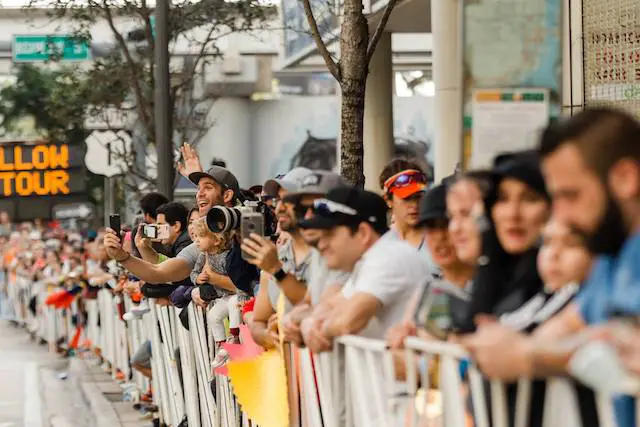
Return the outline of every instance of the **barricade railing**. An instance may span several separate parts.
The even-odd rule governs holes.
[[[161,420],[169,426],[178,426],[186,416],[189,426],[222,427],[250,426],[249,420],[241,411],[235,399],[231,385],[227,377],[213,374],[211,362],[215,356],[214,343],[205,324],[206,313],[200,308],[192,305],[187,306],[189,331],[182,326],[178,317],[180,309],[156,305],[152,299],[149,303],[151,311],[141,319],[129,321],[126,327],[117,309],[117,299],[107,290],[101,290],[96,302],[86,306],[88,313],[87,330],[91,340],[99,343],[103,359],[111,366],[114,378],[117,372],[127,373],[129,368],[128,357],[147,339],[151,340],[152,355],[151,360],[154,396],[154,402],[158,407]],[[139,379],[135,383],[141,391],[149,384],[137,373]],[[128,311],[132,305],[125,296],[125,307]]]
[[[384,427],[418,427],[427,426],[466,427],[508,427],[510,423],[509,411],[515,411],[513,427],[529,427],[529,405],[532,387],[528,379],[518,381],[515,410],[507,405],[505,385],[497,381],[487,381],[473,363],[468,363],[468,354],[458,345],[436,341],[427,341],[412,337],[405,339],[404,351],[391,352],[383,341],[356,336],[337,338],[333,351],[317,355],[304,348],[295,348],[285,355],[288,365],[289,383],[294,399],[289,403],[296,425],[303,427],[332,427],[372,425]],[[162,307],[150,301],[150,312],[139,320],[122,321],[120,303],[126,312],[135,305],[127,296],[114,296],[111,290],[101,289],[95,299],[83,299],[86,316],[85,337],[99,352],[114,378],[127,382],[131,377],[136,391],[128,390],[135,400],[149,388],[149,380],[135,371],[131,374],[130,357],[147,340],[151,341],[154,402],[158,407],[161,420],[168,426],[178,427],[186,416],[190,427],[232,427],[253,425],[237,404],[229,378],[211,372],[215,344],[206,323],[206,312],[192,304],[187,307],[189,330],[182,327],[176,307]],[[18,283],[5,283],[5,289],[11,298],[17,319],[22,322],[37,321],[37,335],[54,345],[62,336],[70,340],[76,331],[71,318],[80,314],[77,301],[64,311],[43,304],[48,294],[46,288],[26,287]],[[547,380],[543,427],[581,427],[574,388],[563,379],[556,378]],[[614,427],[610,395],[596,395],[600,426]],[[28,302],[33,293],[38,295],[39,306],[35,319],[29,317]],[[399,360],[405,364],[402,376],[396,370]],[[465,374],[460,367],[464,361],[468,367]],[[432,388],[434,378],[439,383]]]
[[[412,337],[405,339],[405,351],[395,353],[404,363],[405,373],[401,380],[395,368],[394,355],[383,341],[354,336],[346,336],[338,339],[332,352],[313,356],[307,349],[300,349],[300,377],[302,403],[301,411],[306,415],[306,427],[323,427],[372,425],[390,427],[415,427],[419,426],[462,427],[473,425],[477,427],[510,427],[509,410],[515,411],[513,425],[517,427],[528,427],[531,391],[531,382],[527,379],[518,380],[515,408],[508,408],[505,383],[485,379],[476,366],[470,363],[464,377],[460,367],[461,362],[468,362],[468,354],[458,345],[436,341],[427,341]],[[582,425],[574,388],[566,379],[552,378],[547,380],[542,427],[578,427]],[[606,427],[615,427],[610,395],[596,395],[600,425]],[[433,378],[438,379],[438,387],[431,387]]]

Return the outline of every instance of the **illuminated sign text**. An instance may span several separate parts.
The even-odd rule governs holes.
[[[0,191],[3,197],[24,196],[43,196],[66,195],[71,192],[69,187],[70,175],[68,170],[70,166],[69,157],[69,147],[64,144],[42,144],[36,145],[13,144],[5,146],[0,146]]]

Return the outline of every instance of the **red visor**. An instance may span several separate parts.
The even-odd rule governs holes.
[[[385,191],[403,199],[407,198],[419,192],[423,192],[426,188],[426,176],[421,172],[417,170],[406,170],[394,175],[385,181],[384,186]]]

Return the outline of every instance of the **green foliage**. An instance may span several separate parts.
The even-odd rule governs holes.
[[[92,90],[85,93],[92,114],[99,114],[107,109],[124,108],[133,111],[145,127],[149,136],[154,135],[154,37],[152,27],[153,8],[148,5],[146,0],[30,0],[27,8],[43,9],[53,21],[73,22],[72,35],[77,39],[92,43],[91,30],[99,22],[106,22],[111,29],[114,45],[109,51],[96,56],[89,68],[82,71],[82,78],[91,82]],[[207,63],[220,57],[221,53],[217,45],[219,39],[232,33],[245,32],[261,28],[268,18],[277,14],[275,7],[262,5],[259,0],[172,0],[169,15],[169,38],[173,45],[178,40],[186,41],[190,46],[192,60],[190,69],[172,70],[170,92],[174,106],[189,98],[193,80]],[[173,108],[172,127],[180,134],[193,133],[197,120],[194,105],[184,109]],[[128,25],[121,25],[125,17]],[[205,125],[202,134],[207,130]]]
[[[82,138],[84,131],[84,118],[87,105],[86,96],[87,86],[81,74],[71,67],[61,67],[54,70],[27,64],[18,66],[15,83],[0,90],[0,131],[3,136],[14,133],[24,118],[33,118],[34,126],[43,136],[53,140],[71,142],[80,142],[75,138]]]
[[[72,23],[71,36],[92,44],[91,30],[99,23],[107,23],[113,37],[105,47],[105,40],[100,40],[101,50],[92,49],[94,57],[92,62],[81,67],[60,71],[64,77],[44,73],[37,89],[25,91],[17,87],[10,90],[21,92],[21,98],[15,99],[14,93],[7,93],[7,99],[13,99],[6,113],[5,126],[9,126],[22,112],[35,113],[38,126],[51,134],[65,133],[62,129],[74,128],[82,124],[84,114],[103,118],[119,112],[121,117],[132,118],[145,128],[148,143],[153,143],[155,125],[154,104],[155,71],[154,40],[152,24],[153,8],[148,5],[146,0],[31,0],[26,8],[43,10],[54,21],[64,22],[65,27]],[[188,57],[182,70],[171,69],[170,89],[172,116],[167,118],[180,140],[196,145],[212,124],[205,119],[213,103],[211,95],[195,101],[192,96],[194,80],[201,75],[206,64],[221,57],[218,41],[231,33],[246,32],[261,28],[268,19],[277,13],[275,7],[262,5],[260,0],[172,0],[169,13],[168,34],[170,42],[170,54],[186,52],[174,52],[178,41],[183,47],[186,41],[189,47]],[[153,185],[144,162],[136,161],[137,152],[126,156],[129,175]],[[69,82],[75,87],[65,93],[63,84]],[[37,73],[33,67],[27,67],[29,73]],[[136,190],[141,186],[136,182],[131,188]],[[26,103],[34,108],[25,110]]]

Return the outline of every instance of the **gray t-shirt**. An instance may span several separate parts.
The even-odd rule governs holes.
[[[312,305],[316,305],[320,302],[320,298],[329,287],[335,285],[344,285],[347,281],[350,275],[350,273],[329,269],[326,264],[325,260],[322,256],[319,251],[314,248],[311,253],[310,267],[308,287],[311,298]]]
[[[188,262],[191,270],[193,270],[195,266],[199,256],[201,252],[196,243],[192,243],[185,248],[177,254],[176,258],[182,259]]]
[[[292,242],[289,240],[278,249],[278,256],[283,266],[283,270],[288,273],[295,275],[297,279],[308,285],[309,281],[311,258],[311,252],[300,263],[296,263]],[[268,284],[268,294],[269,300],[274,311],[277,311],[277,303],[281,290],[274,278],[270,278]],[[285,312],[290,311],[293,306],[291,302],[285,297]]]

